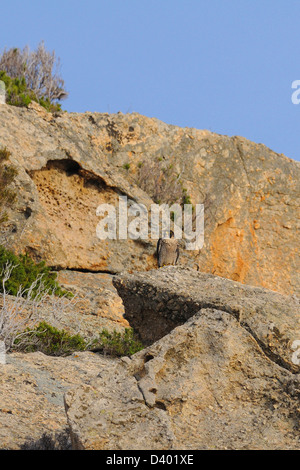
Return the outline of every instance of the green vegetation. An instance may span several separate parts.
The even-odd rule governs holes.
[[[45,108],[48,112],[56,112],[61,111],[61,105],[58,103],[51,103],[49,99],[45,99],[44,97],[38,98],[34,92],[28,88],[25,77],[21,77],[12,78],[4,71],[0,71],[0,80],[4,82],[6,89],[6,103],[15,106],[22,107],[26,107],[33,101],[38,103]]]
[[[17,171],[15,167],[11,165],[7,165],[11,154],[5,146],[4,148],[0,148],[0,224],[6,221],[8,217],[7,214],[6,209],[12,207],[13,203],[15,202],[16,196],[15,192],[11,190],[9,186],[12,184],[17,174]]]
[[[44,261],[36,263],[26,254],[24,255],[16,255],[2,246],[0,244],[0,269],[3,269],[0,273],[0,292],[3,292],[3,287],[2,283],[4,275],[4,269],[6,265],[11,265],[15,267],[12,270],[9,278],[5,283],[5,288],[6,292],[12,295],[17,295],[21,286],[22,288],[22,294],[26,297],[28,291],[32,285],[34,283],[41,277],[42,286],[37,282],[37,285],[32,289],[31,296],[35,297],[39,291],[41,293],[49,291],[57,296],[61,296],[65,295],[69,297],[73,295],[66,291],[62,290],[56,280],[57,274],[56,272],[52,272],[50,267],[47,267]]]
[[[59,330],[43,321],[33,329],[27,328],[15,341],[13,349],[24,352],[32,352],[39,351],[47,355],[54,356],[66,356],[74,353],[72,352],[89,350],[113,356],[130,356],[139,350],[143,349],[143,345],[135,338],[135,334],[131,328],[126,328],[123,334],[115,330],[111,333],[104,329],[98,334],[100,335],[89,344],[80,334],[71,335],[64,330]]]
[[[50,52],[46,49],[43,41],[38,44],[37,50],[31,51],[27,45],[22,49],[14,47],[9,49],[5,49],[0,55],[0,78],[4,83],[6,87],[6,102],[11,105],[18,106],[28,106],[32,101],[36,101],[48,111],[54,112],[61,111],[61,106],[57,103],[69,96],[65,89],[64,81],[60,75],[60,59],[56,57],[55,51]]]
[[[187,189],[183,188],[183,194],[182,201],[182,205],[187,204],[193,205],[192,206],[192,211],[195,212],[195,207],[192,203],[191,196],[187,193]]]
[[[66,331],[57,329],[45,322],[42,322],[32,330],[28,329],[20,336],[15,340],[14,349],[24,352],[32,352],[39,351],[47,355],[54,356],[66,356],[71,354],[75,351],[84,351],[86,348],[86,341],[79,335],[69,335]]]
[[[187,190],[186,188],[183,188],[183,194],[182,203],[185,204],[192,204],[190,195],[188,195]]]
[[[22,293],[25,297],[33,283],[37,285],[30,291],[33,297],[38,293],[50,291],[56,295],[61,296],[65,295],[69,297],[73,295],[61,289],[56,280],[57,274],[50,269],[44,262],[35,263],[27,254],[23,255],[16,255],[0,245],[0,292],[3,292],[3,281],[5,273],[5,267],[9,265],[13,267],[9,279],[6,280],[5,285],[6,292],[12,295],[17,295],[21,287]],[[12,207],[16,199],[16,193],[9,187],[14,181],[17,174],[16,168],[8,163],[11,154],[6,147],[0,149],[0,225],[8,220],[7,208]],[[42,286],[36,281],[40,278],[42,282]]]
[[[125,163],[123,166],[124,169],[129,170],[130,168],[130,164],[129,163]]]
[[[93,347],[104,354],[108,354],[114,356],[130,356],[135,353],[139,351],[144,347],[141,342],[137,340],[136,336],[132,328],[126,328],[123,333],[117,332],[115,329],[111,334],[107,329],[103,329],[99,335],[99,338],[94,341]]]

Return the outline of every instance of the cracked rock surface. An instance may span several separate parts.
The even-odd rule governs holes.
[[[119,276],[114,282],[123,299],[126,313],[140,319],[140,333],[148,329],[151,323],[160,337],[159,315],[163,320],[171,316],[175,328],[143,350],[131,357],[119,360],[114,367],[104,371],[87,386],[70,390],[65,396],[65,404],[74,449],[164,449],[300,449],[299,432],[300,367],[291,361],[290,340],[300,332],[295,327],[299,319],[299,304],[297,298],[280,295],[274,292],[240,285],[234,282],[186,269],[167,267],[158,271]],[[160,311],[155,309],[161,302]]]
[[[137,241],[133,240],[99,240],[95,234],[99,219],[95,211],[102,202],[117,205],[120,194],[149,208],[153,201],[152,196],[138,186],[139,167],[150,162],[164,161],[180,179],[182,185],[193,204],[204,204],[205,241],[201,251],[181,251],[180,264],[250,285],[261,286],[286,294],[299,294],[299,276],[300,164],[259,144],[254,143],[242,137],[231,137],[207,131],[174,126],[137,114],[66,113],[50,114],[33,102],[28,109],[2,105],[0,117],[0,145],[7,147],[12,154],[11,160],[19,170],[16,186],[18,197],[16,210],[11,214],[6,233],[0,236],[0,241],[18,252],[27,252],[38,260],[43,259],[51,266],[61,269],[85,270],[92,272],[120,273],[124,270],[135,272],[152,269],[156,266],[155,251],[156,240]]]
[[[122,360],[114,367],[104,371],[89,385],[73,389],[65,395],[65,404],[74,449],[108,449],[112,450],[155,449],[299,449],[299,377],[269,360],[253,338],[238,322],[233,316],[223,311],[211,309],[203,309],[183,325],[176,328],[169,334],[146,349],[134,355],[131,360],[127,358]]]
[[[201,309],[210,308],[223,311],[233,316],[243,328],[249,331],[265,352],[273,361],[295,372],[300,371],[299,366],[292,362],[294,342],[300,339],[300,306],[299,299],[295,296],[286,296],[270,290],[258,287],[247,286],[237,282],[209,274],[203,273],[187,268],[169,266],[156,270],[131,274],[125,273],[114,278],[113,282],[125,305],[125,316],[131,325],[140,335],[145,344],[150,344],[167,334],[175,327],[183,323]]]
[[[0,449],[15,450],[20,450],[26,441],[34,442],[41,438],[45,432],[50,437],[57,433],[62,433],[67,427],[67,420],[64,407],[64,395],[69,389],[90,383],[101,370],[110,368],[114,360],[88,352],[82,352],[66,357],[51,357],[38,352],[25,354],[19,353],[12,353],[7,356],[7,364],[0,367],[0,394],[1,398],[0,409]]]
[[[50,114],[33,102],[28,109],[2,105],[0,117],[0,145],[12,152],[11,161],[19,170],[15,185],[17,200],[6,225],[1,227],[0,243],[19,253],[25,253],[59,271],[59,282],[82,300],[73,311],[62,318],[60,327],[89,336],[102,327],[121,330],[129,325],[135,328],[148,347],[130,359],[112,360],[88,352],[65,358],[52,358],[39,354],[9,354],[7,364],[0,369],[0,448],[20,448],[26,438],[37,439],[45,432],[60,431],[69,424],[74,449],[250,449],[299,449],[299,352],[296,345],[300,342],[299,323],[299,222],[300,164],[244,137],[223,136],[204,130],[181,128],[137,114],[64,113]],[[154,200],[137,185],[140,165],[161,160],[179,176],[192,204],[203,203],[205,216],[205,241],[201,252],[181,250],[179,266],[154,270],[156,240],[101,240],[95,235],[99,219],[95,211],[100,203],[117,204],[120,194],[149,208]]]
[[[75,354],[69,357],[48,357],[41,353],[8,353],[7,365],[0,367],[0,448],[19,449],[27,439],[38,440],[45,431],[48,435],[70,428],[73,449],[281,449],[300,449],[299,428],[300,375],[298,366],[292,362],[290,343],[299,333],[299,304],[295,297],[281,295],[272,291],[244,286],[235,282],[187,269],[167,267],[152,272],[117,276],[115,283],[123,299],[127,316],[136,313],[141,322],[140,333],[151,327],[161,337],[131,358],[113,359],[88,352]],[[173,315],[172,321],[163,337],[161,325]],[[159,304],[159,315],[153,316]],[[65,276],[66,285],[72,281]],[[144,315],[149,315],[148,324]]]

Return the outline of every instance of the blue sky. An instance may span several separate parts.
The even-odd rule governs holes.
[[[61,61],[61,71],[70,97],[63,102],[63,109],[76,112],[93,111],[114,113],[120,111],[124,113],[135,111],[177,126],[205,129],[221,134],[243,136],[255,142],[265,144],[273,150],[300,161],[300,104],[292,104],[292,82],[300,79],[300,26],[300,0],[93,0],[16,1],[1,3],[0,49],[29,45],[32,50],[44,39],[47,50],[55,50]]]

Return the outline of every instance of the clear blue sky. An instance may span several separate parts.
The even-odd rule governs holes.
[[[65,0],[55,1],[35,0],[15,2],[1,2],[0,48],[23,47],[28,44],[32,50],[44,39],[47,49],[56,51],[62,62],[61,72],[70,96],[62,105],[67,111],[136,112],[179,126],[210,130],[220,134],[243,136],[258,143],[263,143],[273,150],[300,161],[300,106],[292,103],[292,82],[300,79],[300,0]]]

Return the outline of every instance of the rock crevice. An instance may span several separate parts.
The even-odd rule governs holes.
[[[122,359],[113,370],[108,370],[92,383],[89,390],[83,386],[65,395],[67,414],[75,449],[143,450],[214,449],[299,449],[299,377],[269,360],[251,336],[232,315],[215,309],[203,309],[182,325],[131,358]]]
[[[293,351],[292,347],[293,341],[300,337],[300,308],[299,299],[294,296],[284,296],[273,291],[243,285],[237,282],[189,269],[169,266],[161,269],[145,273],[125,274],[114,277],[113,283],[123,301],[125,312],[124,316],[138,333],[144,343],[149,345],[166,335],[174,328],[182,324],[198,312],[211,308],[231,315],[248,331],[270,360],[295,373],[300,371],[299,366],[292,362]]]

